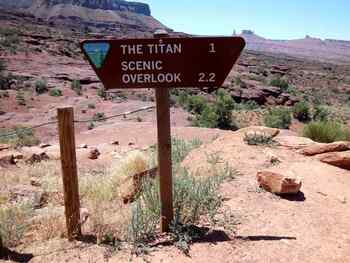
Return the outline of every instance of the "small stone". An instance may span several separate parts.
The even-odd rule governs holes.
[[[88,147],[88,145],[86,144],[82,144],[78,147],[82,149],[87,149]]]
[[[98,149],[96,148],[92,149],[89,153],[89,154],[88,158],[92,160],[94,160],[98,159],[98,158],[100,155],[100,153]]]
[[[83,225],[88,219],[90,215],[89,210],[86,208],[81,208],[80,211],[80,224]]]
[[[32,177],[30,179],[30,184],[33,186],[37,187],[41,187],[41,183],[39,182],[38,178]]]
[[[112,141],[111,144],[114,145],[120,145],[119,141]]]
[[[39,152],[37,153],[33,153],[25,162],[28,164],[40,163],[40,162],[49,160],[50,158],[47,154],[46,152]]]
[[[294,174],[290,171],[289,172],[284,171],[284,174],[275,172],[269,171],[261,171],[257,173],[257,179],[259,186],[266,190],[266,191],[277,194],[295,194],[299,192],[301,188],[302,184],[301,180],[296,178],[295,178]],[[287,173],[289,173],[287,177],[285,174]]]

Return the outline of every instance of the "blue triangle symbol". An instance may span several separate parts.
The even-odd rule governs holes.
[[[88,56],[90,61],[94,64],[97,69],[101,68],[106,57],[108,53],[110,48],[110,44],[105,42],[95,42],[93,43],[85,43],[83,44],[83,48],[85,52]]]

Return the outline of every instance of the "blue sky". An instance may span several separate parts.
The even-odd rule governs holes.
[[[262,36],[274,39],[291,39],[302,38],[306,35],[310,35],[314,37],[350,40],[350,0],[238,0],[203,0],[199,1],[183,0],[140,0],[140,2],[148,3],[151,7],[152,15],[166,25],[175,30],[193,34],[212,35],[231,35],[234,29],[239,32],[243,29],[250,29]]]

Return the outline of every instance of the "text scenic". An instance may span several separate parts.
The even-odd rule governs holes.
[[[133,83],[133,84],[156,83],[181,83],[181,73],[177,72],[164,72],[164,66],[162,60],[141,60],[143,55],[176,55],[182,53],[182,44],[178,43],[170,44],[166,44],[161,43],[157,44],[146,44],[120,45],[121,51],[124,58],[121,63],[121,69],[122,71],[121,80],[123,84],[128,84]],[[127,55],[140,55],[140,60],[127,60]]]

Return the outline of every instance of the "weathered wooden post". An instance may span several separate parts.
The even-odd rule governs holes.
[[[169,227],[173,219],[173,194],[172,171],[171,148],[171,136],[170,113],[169,88],[164,87],[162,88],[155,88],[157,115],[157,127],[158,149],[158,164],[159,168],[158,172],[160,184],[160,189],[161,211],[160,217],[161,229],[162,232],[169,232]],[[168,37],[168,33],[162,29],[154,33],[154,38]]]
[[[59,137],[61,158],[63,182],[64,199],[66,222],[68,237],[70,241],[80,237],[81,233],[80,218],[80,208],[79,193],[77,172],[76,157],[74,122],[74,113],[72,107],[66,107],[57,109],[58,115],[58,119]]]

